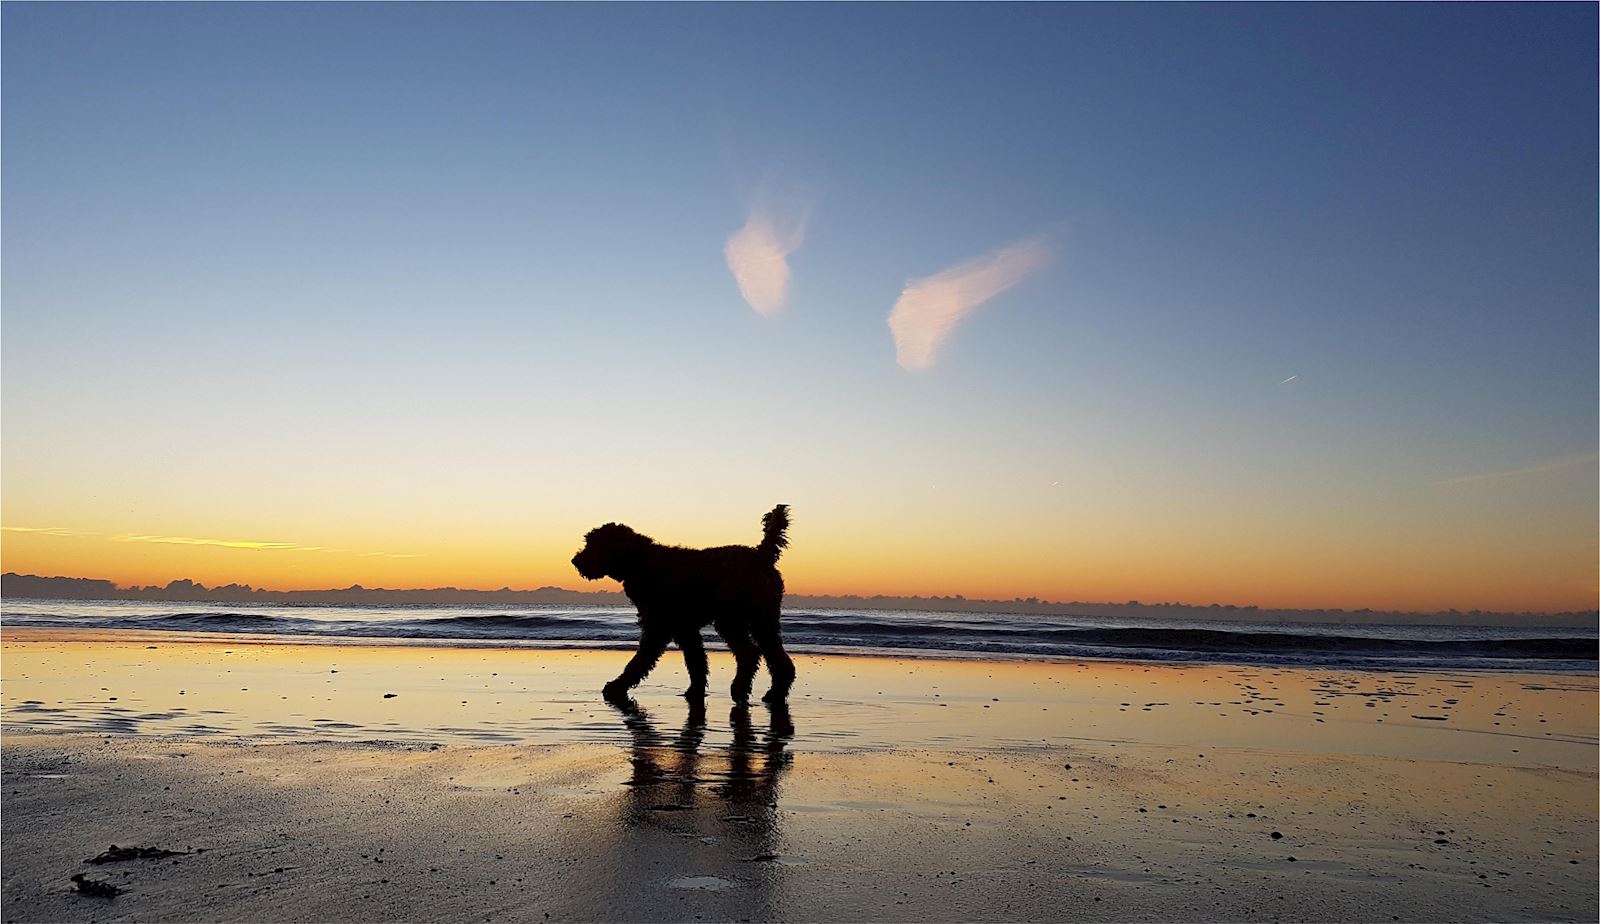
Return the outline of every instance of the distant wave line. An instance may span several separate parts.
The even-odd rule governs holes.
[[[1600,656],[1600,640],[1592,634],[1538,634],[1459,627],[1373,627],[1365,634],[1352,634],[1338,626],[1288,625],[1199,628],[1189,625],[1097,625],[1019,616],[976,620],[953,614],[878,615],[856,611],[805,610],[785,615],[784,631],[791,644],[825,650],[887,649],[950,656],[972,652],[1001,657],[1077,657],[1127,660],[1244,662],[1312,666],[1424,669],[1475,667],[1515,670],[1592,670]],[[275,612],[266,607],[174,612],[131,612],[115,604],[67,603],[7,608],[6,625],[312,636],[337,639],[627,645],[638,636],[635,615],[629,607],[557,607],[534,612],[440,613],[445,607],[411,616],[403,609],[377,613],[338,606],[320,607],[313,616]]]

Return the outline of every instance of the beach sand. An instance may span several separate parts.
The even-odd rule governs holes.
[[[681,662],[671,653],[626,710],[605,705],[595,692],[627,656],[623,652],[456,646],[312,644],[284,639],[7,628],[3,638],[3,920],[1038,920],[1591,921],[1596,918],[1597,708],[1594,676],[1359,672],[1230,666],[798,655],[800,680],[787,710],[729,708],[730,660],[713,653],[713,694],[701,712],[674,694],[686,684]],[[112,844],[186,851],[173,857],[86,864]],[[112,899],[76,893],[69,879],[79,872],[126,890]]]

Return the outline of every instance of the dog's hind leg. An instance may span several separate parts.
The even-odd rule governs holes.
[[[676,635],[675,639],[683,655],[687,671],[690,677],[690,687],[682,694],[691,700],[704,698],[709,670],[704,644],[698,629],[686,629]]]
[[[795,678],[795,670],[792,660],[783,647],[776,614],[768,618],[757,620],[752,627],[754,637],[766,662],[773,684],[762,700],[769,703],[783,701],[787,696]]]
[[[623,697],[651,671],[671,640],[670,634],[647,628],[641,634],[638,649],[618,677],[606,684],[603,689],[603,695],[609,700]]]
[[[716,625],[717,631],[726,642],[736,659],[736,673],[729,695],[736,704],[747,704],[754,676],[758,669],[761,655],[760,650],[751,639],[747,628],[741,623],[722,622]]]

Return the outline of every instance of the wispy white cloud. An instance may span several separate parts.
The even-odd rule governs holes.
[[[770,316],[780,313],[787,304],[791,275],[787,257],[802,246],[805,218],[786,222],[767,208],[759,207],[752,210],[745,225],[729,238],[725,246],[725,259],[744,299],[759,314]]]
[[[1567,457],[1504,471],[1459,476],[1437,481],[1436,485],[1456,485],[1550,473],[1600,461],[1600,453],[1592,453],[1584,455]]]
[[[1043,238],[1034,237],[1014,242],[975,259],[928,277],[909,281],[890,313],[888,321],[895,343],[897,362],[909,371],[929,368],[957,323],[980,305],[1041,269],[1049,261],[1050,251]]]

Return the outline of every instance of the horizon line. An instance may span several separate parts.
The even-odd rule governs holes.
[[[1177,601],[1148,602],[1135,599],[1123,601],[1047,600],[1035,596],[1006,598],[969,597],[963,594],[914,594],[812,593],[791,591],[784,596],[844,599],[960,602],[971,604],[1021,604],[1025,606],[1168,608],[1293,613],[1373,613],[1418,616],[1460,615],[1525,616],[1547,616],[1600,615],[1600,609],[1554,610],[1500,610],[1468,609],[1410,610],[1367,607],[1267,606],[1218,602],[1192,603]],[[579,595],[627,597],[620,588],[585,590],[549,584],[534,588],[514,588],[507,585],[490,589],[463,587],[453,585],[405,588],[371,587],[355,583],[342,587],[281,589],[261,587],[233,582],[208,586],[189,578],[174,579],[164,584],[122,584],[110,579],[63,575],[43,575],[6,571],[0,578],[29,578],[42,581],[76,581],[110,584],[114,591],[161,592],[178,585],[188,585],[201,593],[233,588],[243,592],[270,594],[399,593],[421,594],[449,592],[483,594],[507,593],[528,594],[551,591]]]

